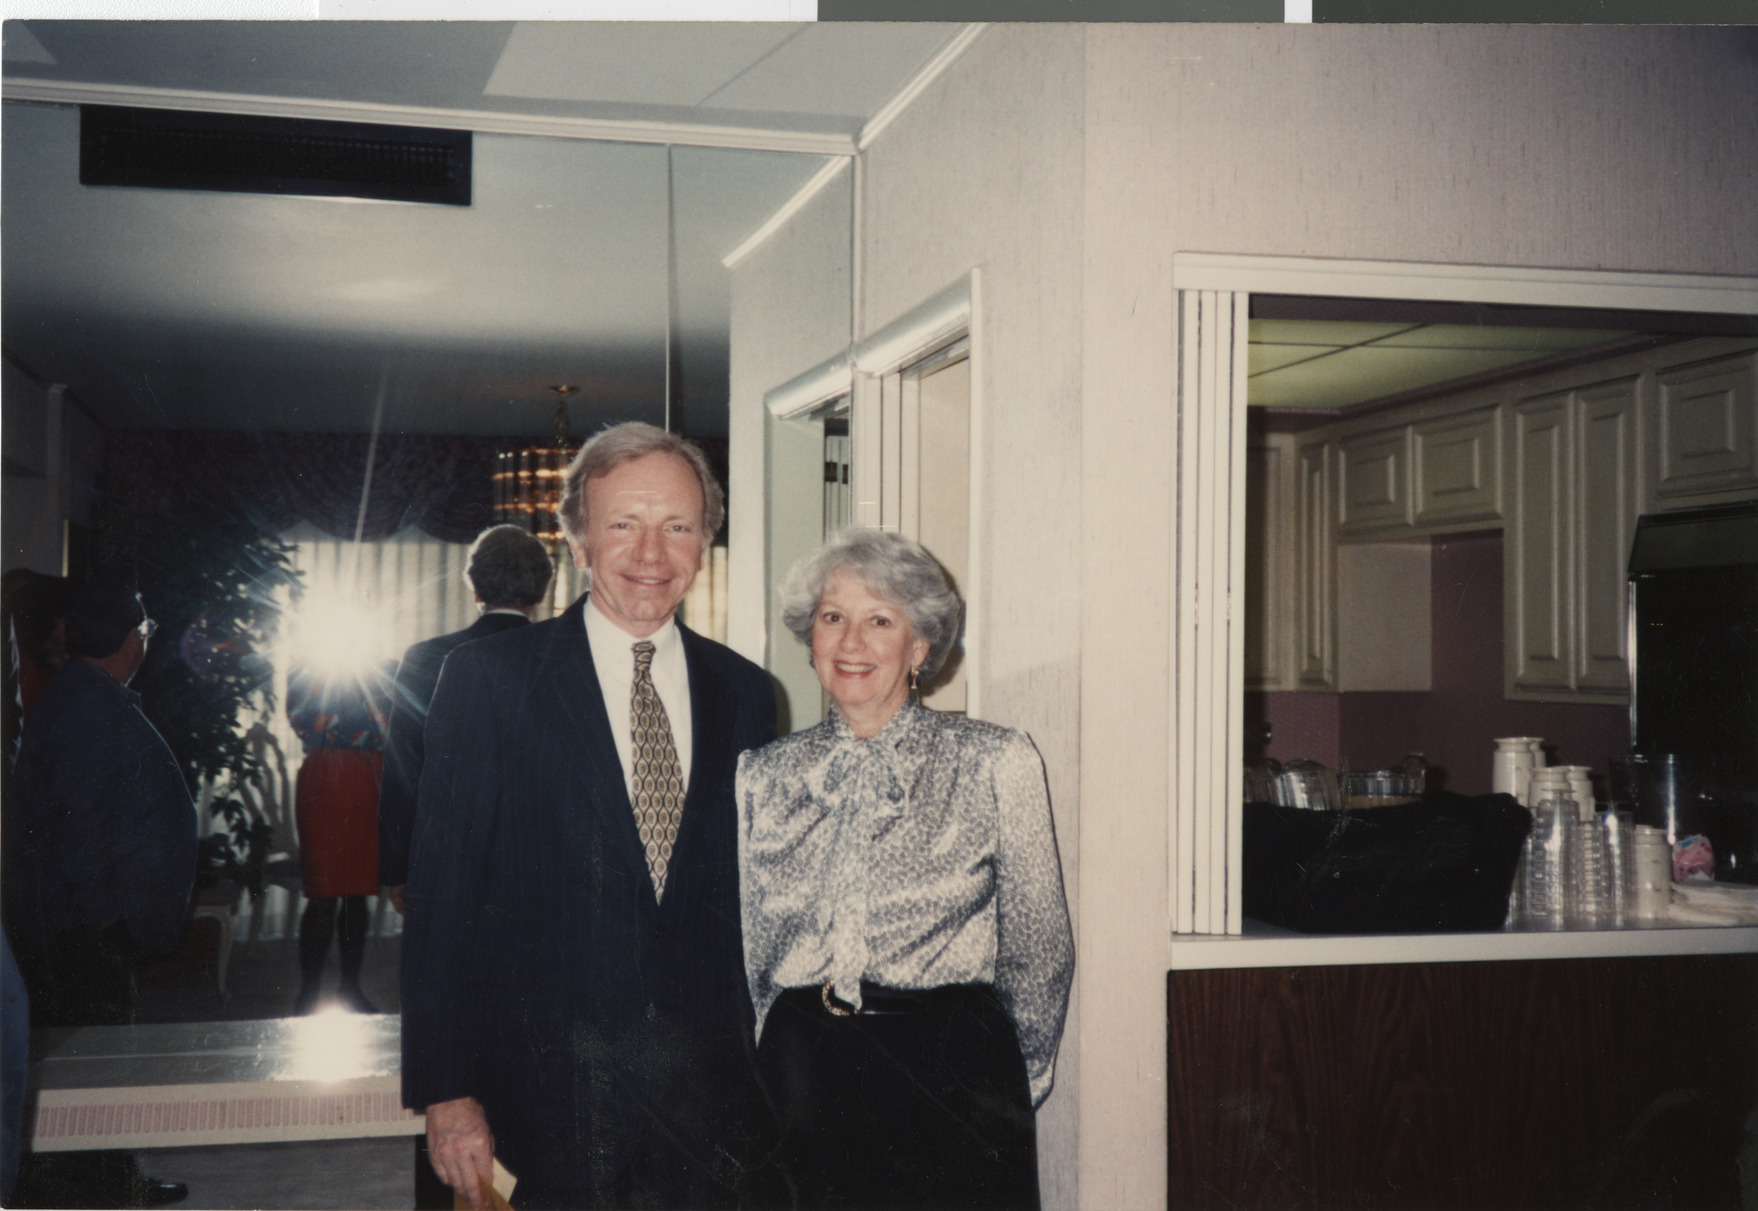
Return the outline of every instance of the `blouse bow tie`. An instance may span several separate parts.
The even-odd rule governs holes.
[[[904,813],[908,797],[897,757],[898,731],[890,724],[871,740],[861,740],[850,734],[841,737],[826,759],[808,777],[808,791],[821,805],[834,834],[825,856],[824,886],[836,889],[827,906],[832,916],[825,929],[830,956],[829,977],[837,997],[859,1010],[861,981],[868,964],[867,925],[872,841]]]

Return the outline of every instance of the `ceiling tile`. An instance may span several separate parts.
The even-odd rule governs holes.
[[[1249,338],[1252,343],[1345,346],[1383,338],[1403,331],[1413,326],[1405,323],[1382,323],[1252,319],[1250,323]]]
[[[774,22],[676,23],[569,23],[523,22],[516,25],[484,91],[486,95],[584,102],[696,106],[800,31],[802,24]]]
[[[1247,401],[1256,406],[1338,408],[1511,365],[1530,359],[1531,351],[1456,349],[1452,350],[1410,349],[1369,346],[1349,349],[1250,379]]]
[[[3,29],[3,58],[8,63],[30,63],[53,64],[55,59],[22,21],[12,20],[5,23]]]
[[[1415,329],[1388,337],[1377,343],[1382,346],[1464,349],[1497,349],[1519,351],[1535,357],[1559,351],[1605,344],[1629,335],[1629,331],[1590,329],[1495,327],[1455,325],[1426,325]]]
[[[869,118],[963,28],[956,24],[897,23],[820,23],[811,25],[705,101],[705,108],[769,112],[799,112]]]
[[[266,96],[450,108],[480,107],[483,88],[514,26],[510,22],[248,21],[31,21],[30,30],[53,57],[53,65],[7,62],[7,79],[33,79]],[[9,40],[17,21],[5,23]]]
[[[1249,347],[1248,373],[1253,377],[1337,351],[1341,346],[1261,344],[1253,343]]]

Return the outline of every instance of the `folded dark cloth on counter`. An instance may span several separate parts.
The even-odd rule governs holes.
[[[1416,803],[1342,811],[1311,811],[1255,802],[1244,805],[1242,906],[1246,917],[1306,933],[1364,933],[1497,930],[1503,926],[1517,861],[1531,822],[1530,813],[1506,793],[1472,797],[1439,791]]]

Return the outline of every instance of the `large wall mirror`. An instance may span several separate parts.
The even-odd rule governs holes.
[[[204,832],[227,829],[221,800],[240,800],[265,824],[267,865],[261,890],[192,923],[184,956],[144,979],[141,1021],[271,1018],[291,1013],[298,984],[299,840],[289,805],[303,750],[286,722],[285,676],[296,639],[347,652],[363,669],[395,660],[409,643],[466,625],[474,609],[461,575],[464,542],[489,516],[496,454],[554,440],[559,406],[574,442],[612,421],[643,419],[700,440],[728,482],[731,520],[685,608],[689,626],[730,643],[775,672],[795,727],[820,710],[802,650],[772,623],[773,584],[840,506],[823,479],[827,451],[848,440],[832,410],[803,424],[777,421],[763,409],[767,392],[849,349],[857,142],[960,32],[942,25],[435,23],[136,23],[8,22],[5,76],[5,570],[49,577],[86,574],[122,559],[162,579],[181,554],[160,540],[180,510],[231,510],[277,540],[306,589],[299,601],[268,593],[286,611],[267,658],[282,689],[272,708],[238,714],[259,761],[245,785],[221,771],[205,782]],[[133,181],[81,184],[82,106],[127,107],[169,119],[214,114],[383,124],[470,133],[468,205],[308,196],[272,183]],[[139,688],[201,680],[204,646],[224,639],[195,625],[221,609],[181,601],[177,636],[160,636]],[[379,1010],[396,1010],[396,912],[374,904],[367,993]],[[214,934],[223,915],[235,933],[220,997]],[[554,610],[580,587],[560,551]],[[231,576],[236,594],[256,594],[250,576]],[[220,881],[259,878],[234,865]]]

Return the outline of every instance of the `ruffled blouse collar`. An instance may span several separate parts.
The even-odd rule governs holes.
[[[870,890],[868,885],[872,840],[903,815],[908,805],[908,780],[899,759],[899,748],[917,727],[924,712],[912,701],[906,701],[875,736],[862,740],[833,708],[828,720],[830,745],[805,773],[806,789],[836,830],[835,840],[827,847],[823,886],[835,889],[827,939],[830,956],[830,982],[839,998],[858,1008],[861,1002],[860,981],[867,964],[866,920]]]
[[[833,741],[839,744],[874,744],[894,748],[913,728],[916,722],[926,711],[910,696],[904,702],[874,737],[864,739],[857,736],[852,728],[833,706],[827,716]]]

